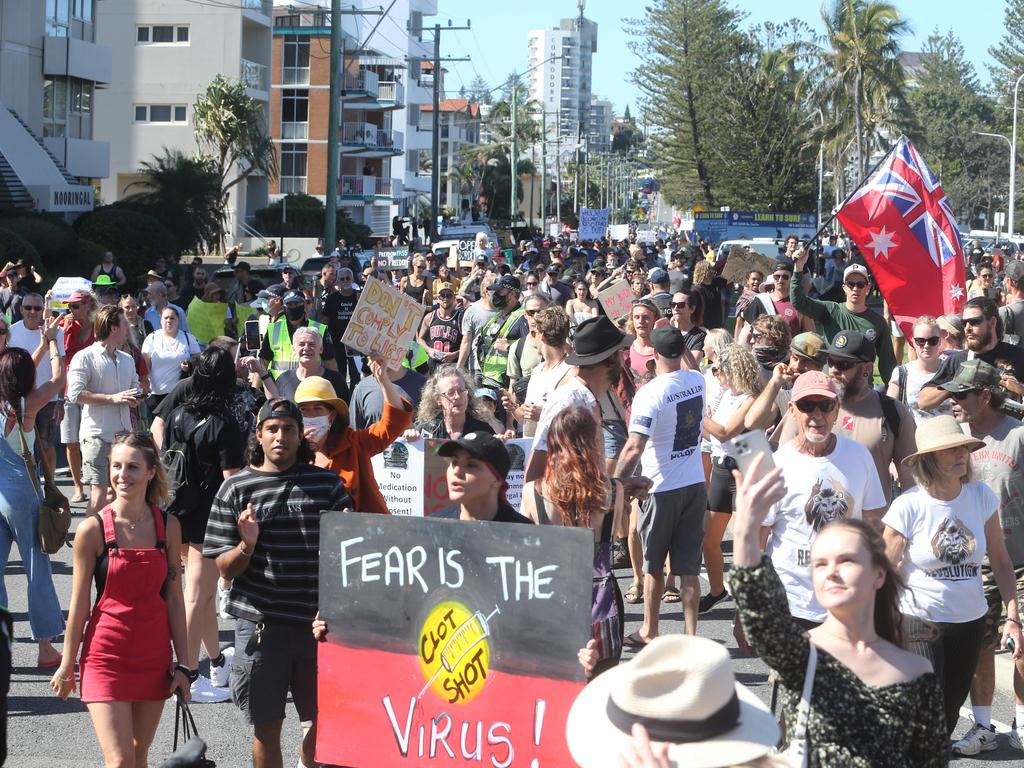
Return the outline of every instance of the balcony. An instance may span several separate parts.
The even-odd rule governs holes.
[[[344,104],[349,105],[356,105],[371,104],[378,99],[378,76],[372,71],[362,70],[357,74],[345,72],[342,86],[344,90]]]
[[[247,89],[256,92],[251,95],[262,100],[269,100],[269,68],[265,65],[245,59],[240,59],[240,79]]]
[[[66,76],[106,84],[112,82],[112,49],[108,46],[68,37],[45,37],[44,42],[43,65],[43,75]]]
[[[384,106],[390,106],[395,109],[402,108],[404,101],[404,88],[403,84],[395,81],[385,81],[379,82],[377,102]]]
[[[342,143],[345,154],[366,157],[382,157],[401,154],[403,150],[400,145],[396,147],[392,131],[369,123],[344,123],[342,133]]]
[[[360,176],[342,176],[339,182],[339,195],[342,200],[368,202],[379,201],[390,201],[395,195],[392,180],[388,178],[358,175]]]

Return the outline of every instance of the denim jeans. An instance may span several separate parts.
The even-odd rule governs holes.
[[[39,503],[33,499],[31,503],[12,506],[0,499],[0,568],[6,569],[9,558],[12,543],[17,543],[28,582],[28,611],[32,640],[51,639],[62,634],[65,626],[63,616],[53,583],[49,557],[40,548],[38,542],[38,525]],[[0,581],[0,604],[9,605],[5,579]]]

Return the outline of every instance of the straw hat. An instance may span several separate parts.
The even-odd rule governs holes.
[[[332,406],[336,411],[343,425],[348,425],[349,413],[348,407],[344,400],[337,397],[336,391],[331,383],[325,378],[318,376],[310,376],[299,382],[294,395],[294,402],[300,405],[306,403],[322,403]]]
[[[668,742],[670,763],[679,768],[717,768],[745,763],[767,754],[779,740],[779,726],[769,709],[750,691],[735,681],[728,652],[721,645],[705,638],[680,635],[661,636],[649,643],[632,661],[608,671],[593,680],[574,701],[566,723],[567,742],[573,759],[583,768],[606,768],[631,740],[632,724],[644,723],[653,741]]]
[[[959,423],[950,415],[940,415],[928,419],[918,425],[915,436],[917,451],[903,459],[904,464],[925,454],[960,446],[966,446],[970,451],[974,451],[984,446],[984,442],[963,432]]]

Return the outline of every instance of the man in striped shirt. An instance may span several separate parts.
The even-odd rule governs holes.
[[[312,723],[301,744],[301,764],[312,767],[316,734],[316,644],[310,628],[318,606],[318,566],[320,515],[327,511],[350,509],[353,502],[336,473],[311,465],[312,449],[304,439],[301,412],[293,402],[281,398],[268,401],[260,411],[248,466],[224,481],[212,504],[203,555],[215,558],[222,577],[233,580],[226,611],[236,618],[234,663],[231,678],[232,695],[246,722],[254,726],[253,761],[255,768],[282,765],[280,737],[289,689],[301,721]]]

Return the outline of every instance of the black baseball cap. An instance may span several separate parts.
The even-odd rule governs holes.
[[[682,355],[685,348],[685,341],[680,331],[671,325],[655,329],[650,335],[652,344],[659,356],[672,359],[678,358]]]
[[[867,333],[852,330],[838,332],[833,339],[828,353],[829,357],[860,362],[874,362],[876,355],[876,349],[874,341],[875,335],[874,330]]]
[[[257,420],[257,426],[261,425],[267,420],[273,418],[291,418],[296,421],[301,430],[303,422],[301,411],[298,406],[292,401],[286,398],[272,398],[264,403],[259,412]]]
[[[479,431],[469,433],[455,440],[450,440],[441,445],[437,450],[437,455],[443,457],[451,457],[460,447],[472,456],[491,465],[502,478],[507,478],[511,465],[511,459],[504,443],[493,435],[486,432]]]

